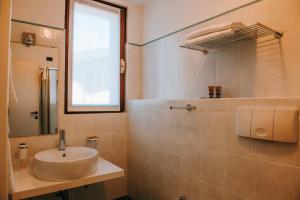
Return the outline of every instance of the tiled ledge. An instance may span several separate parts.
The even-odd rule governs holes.
[[[212,112],[231,113],[235,113],[238,106],[248,106],[253,107],[260,106],[275,107],[296,108],[300,109],[300,97],[289,97],[285,98],[221,98],[217,99],[215,98],[211,99],[207,98],[199,99],[144,99],[128,100],[128,112],[135,111],[142,111],[149,110],[153,111],[158,110],[169,110],[170,106],[183,106],[187,104],[191,104],[197,106],[196,112]]]
[[[48,182],[40,180],[31,175],[30,171],[25,168],[14,171],[15,185],[14,193],[12,195],[12,200],[17,200],[35,196],[37,196],[49,193],[60,191],[91,184],[95,183],[109,180],[122,177],[124,176],[124,170],[100,157],[99,156],[98,163],[98,170],[92,175],[76,180],[69,181],[63,182]]]

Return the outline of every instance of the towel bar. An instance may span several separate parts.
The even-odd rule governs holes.
[[[184,107],[178,107],[170,106],[170,110],[176,110],[174,109],[183,110],[191,111],[196,109],[196,106],[192,106],[191,104],[188,104]]]
[[[222,37],[209,40],[202,42],[195,42],[194,44],[186,45],[181,45],[180,47],[194,50],[201,51],[205,54],[207,54],[208,50],[211,49],[215,49],[222,46],[238,42],[244,42],[255,39],[265,37],[272,36],[276,39],[280,39],[283,35],[283,32],[277,31],[270,28],[260,23],[256,23],[256,24],[243,28],[235,32],[234,34]]]

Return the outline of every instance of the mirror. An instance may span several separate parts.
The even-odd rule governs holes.
[[[44,135],[55,134],[58,128],[58,88],[59,56],[59,42],[57,38],[63,35],[64,31],[34,25],[17,22],[12,22],[11,40],[11,54],[10,77],[9,81],[11,82],[9,108],[10,137],[18,137]]]

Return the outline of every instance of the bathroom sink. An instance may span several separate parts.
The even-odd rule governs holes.
[[[34,155],[33,171],[36,178],[46,181],[53,182],[65,181],[77,179],[81,178],[85,176],[93,174],[97,169],[98,154],[97,150],[91,148],[83,147],[68,147],[64,150],[60,151],[57,149],[49,149],[38,153]]]

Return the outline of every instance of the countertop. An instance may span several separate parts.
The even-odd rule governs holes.
[[[17,200],[26,198],[45,194],[64,190],[78,187],[95,183],[109,180],[125,176],[124,175],[124,170],[104,159],[99,157],[97,165],[98,165],[97,171],[92,175],[84,177],[80,179],[63,182],[48,182],[40,180],[36,178],[31,174],[29,170],[25,168],[14,171],[15,187],[14,192],[12,195],[12,200]]]

